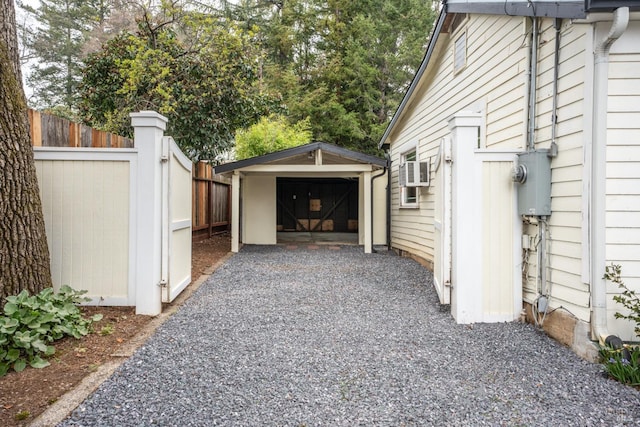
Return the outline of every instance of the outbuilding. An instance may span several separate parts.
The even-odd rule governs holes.
[[[279,243],[287,233],[352,233],[367,254],[373,251],[373,245],[383,245],[387,243],[387,168],[385,159],[353,151],[323,142],[315,142],[308,144],[252,158],[215,166],[214,173],[232,176],[232,251],[237,252],[242,244],[270,245]]]

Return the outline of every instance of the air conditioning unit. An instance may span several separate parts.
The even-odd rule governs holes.
[[[404,187],[408,187],[429,186],[429,176],[430,178],[429,162],[407,161],[400,165],[399,173],[400,181],[400,185]]]

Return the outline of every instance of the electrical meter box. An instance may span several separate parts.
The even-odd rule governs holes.
[[[518,211],[518,215],[531,216],[549,216],[551,213],[551,160],[548,149],[540,149],[533,151],[529,151],[518,154],[518,162],[513,171],[513,181],[517,183]]]

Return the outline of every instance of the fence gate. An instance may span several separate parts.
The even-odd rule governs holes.
[[[436,186],[435,202],[434,231],[434,278],[435,286],[441,304],[450,304],[451,288],[451,207],[451,139],[448,137],[442,139],[434,165]]]
[[[463,111],[453,116],[449,122],[451,133],[451,204],[453,214],[451,218],[451,313],[458,323],[495,322],[512,321],[518,318],[522,309],[522,280],[519,268],[520,261],[521,221],[517,213],[517,203],[514,183],[511,179],[511,172],[518,150],[485,148],[481,144],[482,113]]]
[[[162,211],[162,283],[163,287],[162,302],[172,302],[191,281],[191,248],[192,226],[192,195],[190,191],[184,191],[185,187],[190,189],[192,181],[192,163],[180,150],[171,137],[164,137],[162,147],[162,185],[169,190],[163,192]]]

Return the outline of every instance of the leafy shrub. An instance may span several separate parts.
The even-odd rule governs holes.
[[[610,344],[615,341],[608,341],[606,346],[600,348],[600,353],[601,361],[608,375],[613,378],[622,383],[638,387],[640,384],[640,347],[631,347],[623,345],[621,340],[617,337],[614,337],[616,344]],[[635,330],[636,335],[640,337],[640,300],[634,291],[629,289],[623,282],[621,274],[621,266],[616,264],[612,264],[605,267],[604,279],[608,280],[616,284],[623,290],[621,294],[613,297],[614,301],[622,305],[627,309],[629,314],[615,313],[615,318],[633,321],[636,325]]]
[[[600,347],[600,356],[606,372],[611,377],[622,383],[638,387],[640,384],[640,348],[636,347],[630,349],[626,347],[619,349],[613,349],[609,347]]]
[[[66,336],[72,336],[77,339],[89,333],[92,322],[100,320],[102,315],[95,315],[89,319],[83,317],[77,304],[89,299],[82,296],[87,291],[76,291],[65,285],[56,294],[51,287],[31,297],[27,291],[22,291],[19,295],[7,297],[3,316],[0,316],[0,376],[4,376],[12,366],[16,372],[23,371],[28,364],[35,368],[42,368],[50,364],[40,356],[49,356],[55,353],[55,349],[50,343]]]
[[[306,119],[291,125],[284,116],[279,116],[273,115],[268,117],[262,117],[259,122],[246,129],[241,129],[236,132],[236,144],[235,148],[236,152],[236,158],[240,160],[263,155],[306,144],[311,141],[310,120]]]
[[[626,319],[635,322],[636,326],[634,330],[637,336],[640,337],[640,300],[635,291],[629,289],[622,280],[621,275],[621,265],[614,264],[606,266],[604,278],[616,284],[623,290],[621,294],[613,297],[614,301],[624,306],[631,314],[625,315],[618,312],[615,313],[615,318],[620,319]]]

